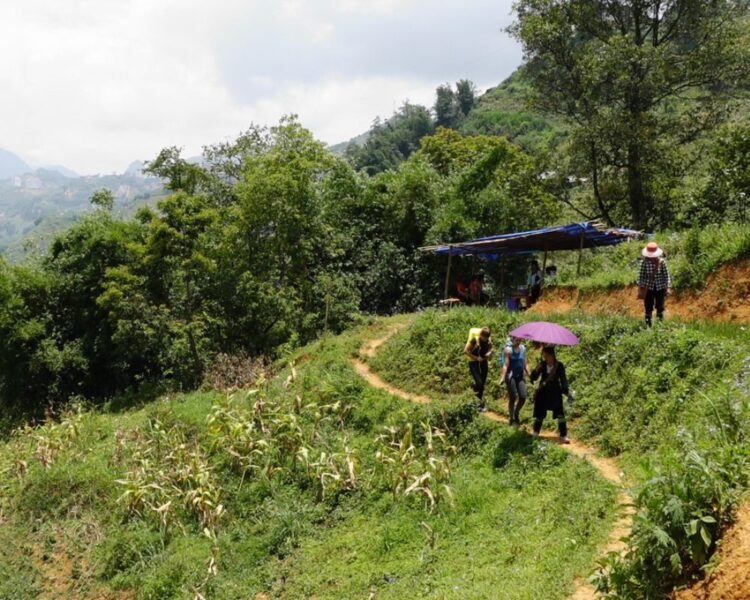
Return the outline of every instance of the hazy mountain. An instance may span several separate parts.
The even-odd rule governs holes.
[[[0,149],[0,179],[6,179],[29,172],[33,169],[19,157],[10,151]]]
[[[0,180],[0,252],[14,259],[22,258],[24,242],[31,242],[31,247],[43,248],[55,234],[77,220],[82,215],[93,210],[90,199],[94,192],[103,188],[111,189],[115,196],[115,213],[130,216],[141,206],[154,203],[163,193],[163,184],[157,177],[144,178],[141,174],[128,173],[120,175],[89,176],[70,178],[55,170],[40,168],[35,171]]]
[[[62,165],[44,165],[40,168],[50,171],[54,171],[68,178],[77,178],[81,176],[74,171]]]
[[[338,156],[344,156],[346,150],[349,145],[353,145],[360,146],[364,145],[369,137],[369,131],[352,138],[349,140],[344,142],[340,142],[329,146],[329,150],[334,154]]]
[[[142,171],[145,165],[145,162],[140,160],[135,160],[131,162],[124,172],[125,175],[143,176]]]

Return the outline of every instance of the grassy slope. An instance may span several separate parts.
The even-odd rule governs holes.
[[[207,598],[251,597],[262,590],[275,597],[353,598],[376,592],[378,598],[495,598],[501,588],[505,598],[563,598],[570,591],[574,577],[586,574],[611,523],[615,491],[588,465],[547,444],[531,444],[527,438],[479,419],[458,400],[427,407],[414,406],[363,385],[348,361],[366,336],[376,336],[387,323],[378,323],[299,351],[297,379],[285,390],[288,367],[266,385],[262,394],[267,404],[289,411],[297,394],[304,400],[303,423],[315,418],[316,407],[341,401],[353,405],[342,430],[331,420],[324,420],[314,443],[332,453],[346,444],[356,449],[365,475],[374,464],[373,438],[383,424],[426,421],[447,422],[459,453],[452,463],[456,508],[429,513],[418,498],[394,501],[389,492],[363,474],[361,489],[318,501],[312,485],[286,471],[268,479],[248,477],[244,482],[230,464],[224,443],[211,450],[206,417],[224,395],[212,392],[176,396],[122,413],[84,413],[61,424],[19,434],[0,447],[0,545],[9,550],[0,556],[0,598],[114,597],[114,590],[132,590],[137,598],[193,598],[198,590]],[[123,490],[116,482],[132,466],[134,447],[154,433],[148,424],[159,421],[167,432],[184,432],[187,446],[199,448],[210,458],[210,477],[217,480],[227,512],[218,531],[218,575],[206,576],[212,541],[201,535],[198,520],[183,509],[177,511],[185,532],[173,525],[171,534],[162,535],[156,519],[129,517],[117,499]],[[251,401],[239,397],[239,410],[249,414]],[[47,454],[53,462],[47,469],[39,461]]]
[[[535,112],[528,107],[529,84],[524,78],[523,69],[519,69],[507,79],[497,86],[486,91],[478,100],[476,105],[461,124],[459,128],[462,133],[470,135],[483,134],[505,136],[529,153],[549,152],[560,145],[567,137],[567,128],[560,118]]]
[[[654,239],[664,250],[676,289],[691,289],[700,288],[714,271],[722,265],[750,256],[750,224],[726,224],[679,232],[662,232],[655,235]],[[585,250],[583,254],[581,277],[576,275],[578,252],[568,252],[550,253],[547,264],[555,264],[558,268],[558,285],[575,287],[582,290],[607,289],[635,284],[641,259],[640,252],[647,241],[639,240],[625,243],[615,247]]]
[[[550,318],[575,330],[583,341],[580,346],[559,351],[578,399],[568,410],[573,435],[591,441],[611,455],[618,455],[636,485],[636,531],[629,562],[621,563],[616,571],[624,598],[651,597],[688,578],[707,560],[748,484],[750,448],[750,389],[750,335],[735,326],[670,323],[646,330],[638,321],[622,318],[593,318],[574,313]],[[371,361],[374,369],[391,382],[413,392],[439,394],[444,399],[465,397],[470,383],[466,365],[460,355],[468,327],[490,325],[499,344],[521,318],[498,310],[461,308],[445,312],[427,311],[409,329],[400,333]],[[490,405],[502,410],[505,399],[498,387],[496,366],[490,373]],[[699,538],[701,523],[707,524],[703,543]],[[525,408],[527,421],[530,417],[530,408]]]

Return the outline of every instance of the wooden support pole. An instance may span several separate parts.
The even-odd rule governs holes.
[[[501,302],[505,303],[504,283],[505,279],[505,268],[504,259],[501,257],[499,261],[500,273],[500,285],[499,287]]]
[[[547,261],[548,251],[545,249],[543,257],[543,263],[542,267],[541,280],[542,286],[543,288],[545,278]]]
[[[449,245],[449,255],[448,264],[445,281],[444,290],[444,299],[448,298],[449,291],[450,279],[452,260],[452,255],[451,248]]]
[[[580,243],[578,259],[577,266],[577,276],[580,276],[582,263],[582,254],[584,243],[584,234],[582,233],[580,237]]]

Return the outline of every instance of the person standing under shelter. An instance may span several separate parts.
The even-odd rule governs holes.
[[[563,395],[567,395],[570,401],[572,397],[569,390],[565,367],[563,363],[557,360],[554,346],[545,346],[542,351],[542,360],[532,372],[530,378],[532,382],[542,379],[533,397],[534,407],[534,416],[533,433],[535,437],[539,436],[547,412],[551,410],[553,414],[553,418],[557,419],[560,437],[560,441],[565,444],[570,443],[568,436],[566,419],[563,406]]]
[[[531,262],[530,273],[527,280],[528,290],[528,307],[533,306],[538,301],[541,294],[541,289],[543,277],[541,269],[538,262],[535,260]]]
[[[652,314],[655,307],[658,320],[663,320],[665,308],[665,298],[671,292],[672,282],[666,262],[663,256],[663,250],[654,242],[650,242],[642,250],[643,259],[641,263],[637,282],[638,288],[638,298],[644,300],[645,321],[648,326],[652,326]]]
[[[506,384],[509,396],[508,405],[508,410],[510,425],[520,425],[520,412],[526,402],[527,396],[525,377],[529,372],[526,354],[526,349],[520,338],[512,337],[510,345],[506,345],[503,351],[504,356],[501,380]]]
[[[484,391],[488,373],[488,361],[493,352],[493,348],[491,340],[491,331],[489,327],[477,328],[470,328],[469,336],[464,349],[464,354],[469,358],[469,367],[473,382],[472,387],[478,399],[478,410],[482,412],[486,411],[486,406],[484,400]]]

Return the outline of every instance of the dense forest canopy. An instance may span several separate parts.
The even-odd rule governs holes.
[[[55,239],[48,251],[21,264],[0,261],[0,403],[14,410],[34,412],[77,395],[100,400],[159,381],[183,388],[197,385],[217,353],[276,356],[327,331],[340,331],[364,313],[390,314],[431,305],[442,289],[444,262],[419,254],[420,246],[583,219],[604,218],[623,226],[693,226],[713,222],[746,220],[750,180],[746,104],[732,105],[730,95],[743,99],[747,53],[747,8],[745,2],[621,2],[526,0],[517,3],[518,21],[513,30],[526,48],[527,64],[503,84],[479,97],[468,79],[438,87],[433,109],[407,103],[389,120],[376,120],[362,144],[351,144],[342,157],[332,152],[290,115],[271,128],[252,126],[233,141],[204,147],[202,161],[185,160],[179,148],[167,147],[144,169],[165,185],[169,195],[126,220],[113,210],[114,196],[103,190],[91,195],[91,212]]]
[[[0,273],[0,330],[5,341],[0,352],[0,379],[4,404],[26,409],[62,401],[75,394],[104,399],[144,383],[165,378],[180,386],[197,384],[216,352],[279,355],[283,348],[313,339],[324,330],[340,331],[362,312],[381,313],[414,310],[431,302],[440,286],[443,265],[419,258],[416,249],[426,243],[538,226],[556,217],[559,208],[531,158],[504,138],[488,136],[465,137],[445,128],[422,140],[421,148],[394,169],[369,177],[332,154],[291,116],[272,128],[252,127],[231,144],[207,147],[204,165],[187,163],[176,148],[165,149],[146,169],[163,178],[172,194],[152,208],[142,208],[134,220],[122,220],[112,213],[112,195],[97,192],[92,199],[97,209],[58,237],[42,260],[18,266],[2,263]]]

